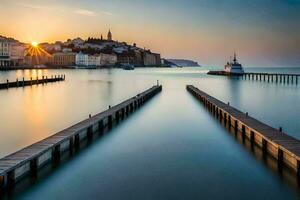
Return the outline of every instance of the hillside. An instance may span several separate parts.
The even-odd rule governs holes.
[[[173,66],[182,67],[199,67],[200,65],[196,62],[191,60],[181,59],[166,59],[167,63]]]

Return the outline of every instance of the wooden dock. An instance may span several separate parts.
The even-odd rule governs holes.
[[[0,187],[2,190],[8,186],[13,186],[17,181],[30,174],[34,174],[43,166],[53,160],[59,159],[61,154],[66,151],[71,151],[74,147],[78,146],[81,141],[87,139],[92,139],[93,135],[101,133],[104,128],[108,127],[112,127],[113,123],[123,119],[137,109],[162,90],[162,85],[157,85],[119,104],[108,109],[79,123],[57,133],[43,140],[29,146],[17,152],[0,159]]]
[[[210,75],[227,76],[229,76],[242,77],[249,80],[263,81],[268,82],[281,83],[294,84],[298,84],[298,77],[300,77],[300,74],[291,74],[273,73],[258,73],[246,72],[243,74],[231,74],[227,72],[223,71],[210,71],[206,74]]]
[[[270,73],[244,73],[243,76],[245,79],[252,80],[270,82],[281,83],[285,83],[290,84],[288,83],[295,84],[293,83],[298,84],[298,77],[300,77],[300,74],[288,74]]]
[[[36,85],[41,84],[45,84],[53,82],[62,81],[66,80],[65,79],[65,75],[56,75],[48,78],[47,76],[42,76],[42,78],[38,78],[38,77],[34,79],[31,76],[30,80],[25,80],[23,77],[21,80],[17,79],[13,82],[11,82],[8,80],[7,79],[6,83],[0,83],[0,89],[7,89],[15,87],[22,87]]]
[[[217,117],[227,125],[234,128],[235,131],[241,133],[243,138],[248,138],[252,144],[256,144],[262,149],[265,154],[269,154],[277,160],[279,166],[285,165],[287,166],[296,172],[299,177],[300,173],[300,141],[282,132],[282,129],[278,130],[267,125],[259,121],[254,118],[249,116],[248,113],[244,113],[233,107],[209,95],[195,87],[191,85],[187,85],[187,90],[195,97],[207,107],[210,112]]]

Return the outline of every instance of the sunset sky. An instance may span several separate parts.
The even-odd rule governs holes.
[[[114,39],[119,41],[136,42],[139,46],[149,48],[167,58],[182,58],[193,59],[204,65],[222,66],[235,50],[244,66],[265,66],[300,67],[300,0],[166,0],[45,0],[0,0],[0,35],[12,37],[24,42],[36,41],[41,42],[53,42],[58,40],[63,41],[69,38],[80,37],[84,39],[88,37],[100,37],[101,33],[106,37],[108,29],[112,31]]]

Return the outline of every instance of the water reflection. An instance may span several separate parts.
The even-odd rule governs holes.
[[[278,199],[299,197],[298,183],[294,175],[284,168],[278,174],[278,167],[272,158],[264,157],[261,150],[230,130],[228,135],[226,127],[217,123],[215,119],[193,98],[185,90],[185,84],[194,84],[210,94],[243,110],[247,110],[254,116],[276,127],[283,123],[290,133],[297,136],[300,126],[296,121],[300,116],[300,108],[298,104],[300,97],[299,86],[272,84],[204,75],[202,69],[137,69],[132,72],[114,69],[110,70],[41,70],[43,75],[66,74],[67,81],[57,83],[0,91],[1,121],[0,128],[3,140],[0,140],[0,152],[2,156],[43,138],[107,108],[153,85],[158,80],[165,86],[162,95],[155,98],[151,103],[111,132],[91,145],[86,144],[85,150],[64,155],[61,160],[62,165],[50,165],[43,169],[36,178],[24,180],[10,195],[30,199],[80,198],[93,197],[108,199],[129,199],[133,197],[137,199],[201,199],[230,199],[234,198],[257,199],[269,198]],[[8,77],[25,76],[29,77],[38,72],[27,71],[21,72],[8,72],[0,73],[0,78],[4,80]],[[83,188],[79,193],[78,186]],[[236,137],[238,144],[232,139]],[[64,186],[62,191],[60,185]]]

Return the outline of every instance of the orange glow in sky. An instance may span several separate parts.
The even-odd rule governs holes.
[[[246,5],[237,0],[231,0],[235,3],[218,4],[214,1],[204,0],[161,1],[157,0],[148,1],[144,0],[137,1],[125,0],[105,1],[91,0],[87,1],[51,0],[36,1],[32,0],[1,0],[0,13],[0,35],[13,37],[23,42],[31,43],[32,41],[47,42],[63,41],[79,37],[86,39],[90,37],[100,37],[102,33],[105,38],[110,27],[114,40],[125,41],[129,44],[135,43],[140,47],[150,49],[154,52],[160,52],[164,58],[180,58],[193,59],[204,65],[222,66],[236,50],[241,62],[246,66],[300,66],[299,58],[300,30],[298,23],[300,19],[299,5],[290,5],[282,1],[276,1],[271,5],[258,0],[254,0]],[[233,9],[235,12],[226,12]]]

